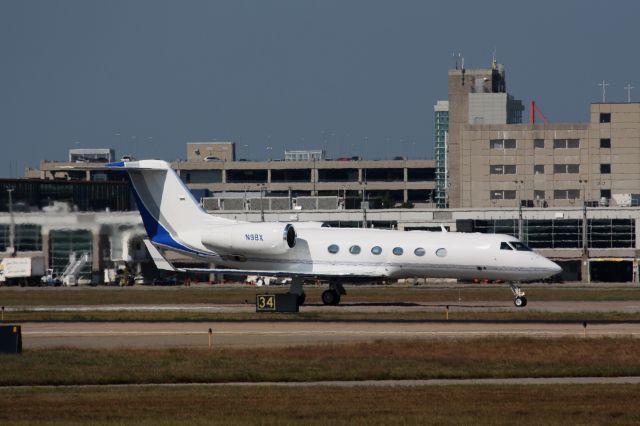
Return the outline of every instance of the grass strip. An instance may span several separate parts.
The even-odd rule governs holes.
[[[21,355],[0,355],[0,385],[71,385],[94,384],[179,383],[199,383],[245,381],[293,381],[297,382],[335,380],[536,377],[635,376],[640,375],[640,340],[630,338],[554,339],[512,338],[485,338],[457,340],[382,340],[368,343],[311,345],[280,348],[239,349],[235,348],[208,349],[119,349],[95,350],[63,348],[42,350],[27,350]]]
[[[364,321],[381,322],[411,322],[446,321],[445,307],[438,311],[359,312],[341,312],[339,307],[332,311],[316,312],[303,312],[292,314],[241,312],[231,312],[227,313],[182,311],[175,312],[149,311],[19,311],[4,312],[5,323],[26,322],[147,322],[187,322],[210,321],[245,322],[254,321],[307,321],[311,322],[328,321],[360,322]],[[448,321],[494,322],[511,321],[534,322],[586,322],[590,323],[605,322],[633,322],[640,321],[640,312],[558,312],[534,311],[526,309],[509,311],[475,311],[462,308],[450,308]]]
[[[165,387],[125,388],[41,389],[4,389],[0,404],[0,423],[23,425],[43,424],[52,425],[94,424],[107,425],[135,424],[140,425],[201,424],[262,424],[267,425],[301,423],[308,425],[336,425],[359,424],[376,425],[409,424],[466,425],[473,424],[520,425],[597,425],[638,424],[640,420],[640,385],[561,385],[505,386],[484,386],[362,387],[347,388],[334,387],[299,387],[293,388],[263,387],[247,388],[218,386],[169,388]]]
[[[212,285],[208,287],[145,287],[141,286],[121,288],[116,287],[43,288],[0,287],[0,306],[31,306],[133,304],[231,304],[253,303],[257,293],[272,293],[287,292],[287,287],[258,288],[247,286]],[[500,286],[484,286],[460,284],[454,287],[432,286],[346,286],[348,295],[343,300],[349,303],[431,303],[454,304],[460,301],[504,301],[511,304],[512,296],[506,285]],[[547,286],[525,286],[530,301],[617,301],[640,300],[640,288],[632,287],[567,287]],[[306,286],[307,300],[312,303],[320,303],[320,296],[325,287],[319,286]]]

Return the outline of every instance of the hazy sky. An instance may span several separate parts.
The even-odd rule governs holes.
[[[551,122],[588,121],[589,102],[601,101],[600,81],[607,80],[607,101],[626,101],[626,83],[636,86],[631,100],[640,100],[640,1],[473,1],[277,0],[182,1],[0,0],[0,142],[4,152],[0,158],[0,176],[22,175],[25,166],[37,166],[41,159],[65,160],[69,148],[114,147],[118,154],[170,160],[186,157],[186,141],[231,140],[237,143],[237,156],[253,158],[280,157],[285,149],[326,148],[331,158],[356,155],[371,159],[405,155],[414,158],[433,158],[433,104],[447,95],[447,70],[454,65],[452,53],[463,52],[466,68],[488,67],[495,48],[498,60],[506,66],[508,91],[528,103],[533,98]]]

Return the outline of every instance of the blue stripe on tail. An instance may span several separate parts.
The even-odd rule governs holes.
[[[128,173],[127,174],[127,178],[143,221],[146,232],[152,242],[181,251],[202,256],[207,256],[207,254],[196,251],[176,241],[171,235],[147,209],[139,195]]]

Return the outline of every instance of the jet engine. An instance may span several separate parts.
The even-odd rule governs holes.
[[[239,254],[246,253],[283,254],[295,247],[297,237],[296,232],[292,224],[286,224],[275,222],[267,223],[248,223],[232,225],[225,225],[211,229],[205,232],[201,239],[202,243],[216,251]]]

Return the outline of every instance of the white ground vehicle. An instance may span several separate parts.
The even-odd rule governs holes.
[[[21,285],[38,284],[41,278],[44,274],[44,257],[6,257],[0,263],[0,284],[11,285]]]

